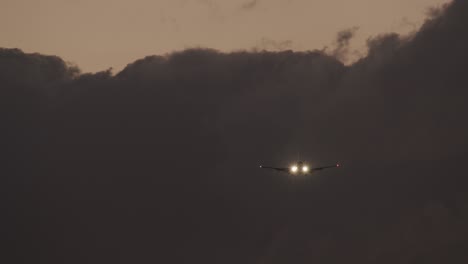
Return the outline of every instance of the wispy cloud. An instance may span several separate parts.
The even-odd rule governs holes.
[[[242,3],[241,9],[244,10],[249,10],[253,9],[259,4],[259,0],[253,0],[246,2],[243,4]]]

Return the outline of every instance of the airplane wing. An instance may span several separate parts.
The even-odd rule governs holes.
[[[267,169],[272,169],[278,171],[285,172],[287,172],[291,169],[287,168],[280,168],[276,167],[264,166],[260,166],[260,168]]]
[[[335,168],[341,166],[338,164],[334,164],[336,165],[325,166],[313,168],[310,169],[310,171],[318,171],[330,168]]]

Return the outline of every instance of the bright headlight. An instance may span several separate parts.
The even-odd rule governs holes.
[[[307,166],[303,166],[302,169],[303,172],[308,172],[309,171],[309,167]]]
[[[291,167],[291,171],[293,172],[297,172],[298,171],[298,167],[295,165]]]

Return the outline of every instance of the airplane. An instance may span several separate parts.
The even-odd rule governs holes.
[[[339,165],[338,163],[334,165],[326,166],[311,168],[305,163],[302,161],[300,161],[296,163],[289,167],[275,167],[265,166],[261,165],[260,168],[265,169],[270,169],[291,174],[303,174],[303,175],[307,174],[311,174],[316,171],[320,171],[325,169],[332,168],[340,167],[340,163]]]

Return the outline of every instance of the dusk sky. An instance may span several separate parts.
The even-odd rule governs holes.
[[[439,6],[448,0],[353,0],[229,0],[137,0],[133,1],[121,0],[2,0],[0,11],[0,46],[5,47],[22,49],[27,52],[35,52],[58,55],[67,61],[75,63],[85,72],[95,72],[113,67],[115,72],[121,70],[131,61],[152,54],[163,54],[173,51],[196,47],[213,48],[223,51],[248,50],[253,48],[272,50],[290,49],[295,50],[308,50],[321,49],[332,44],[337,32],[354,27],[359,28],[351,47],[365,54],[365,42],[368,37],[390,32],[406,33],[416,30],[424,20],[429,8]]]
[[[468,28],[468,1],[329,1],[211,1],[0,1],[0,242],[2,249],[0,263],[17,264],[327,264],[441,264],[468,264]],[[309,173],[296,173],[293,165],[309,165]]]

